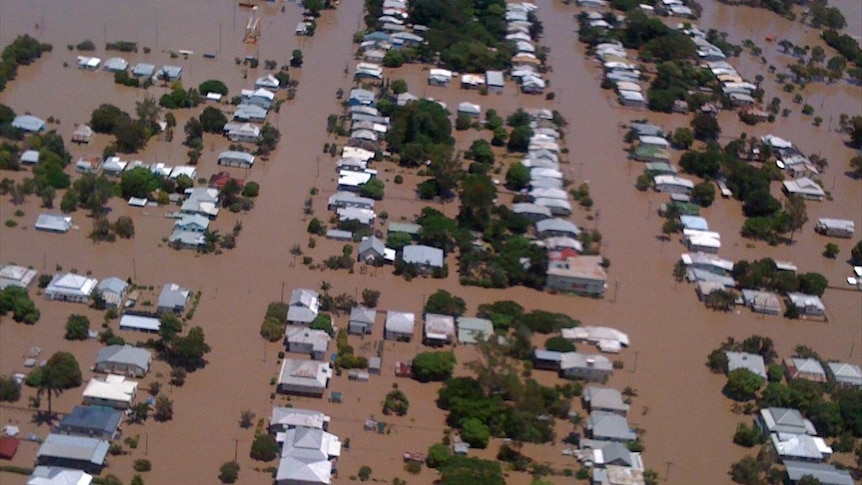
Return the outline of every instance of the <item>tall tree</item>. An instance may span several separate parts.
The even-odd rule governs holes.
[[[161,112],[161,108],[155,98],[149,95],[146,95],[143,100],[135,102],[135,111],[140,122],[153,133],[159,132],[159,127],[158,123]]]
[[[49,422],[53,417],[52,407],[52,398],[59,395],[66,389],[80,385],[82,381],[82,377],[79,365],[73,355],[67,352],[56,352],[39,371],[39,379],[37,393],[38,398],[47,395],[48,406],[47,415]]]
[[[788,244],[792,244],[794,234],[804,226],[808,220],[806,205],[804,199],[799,195],[792,195],[786,200],[784,209],[788,216],[788,221],[790,234]]]

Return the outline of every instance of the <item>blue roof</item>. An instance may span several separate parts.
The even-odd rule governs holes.
[[[37,132],[43,130],[45,127],[46,122],[40,118],[30,115],[18,115],[12,120],[11,127],[30,132]]]
[[[152,75],[156,69],[155,65],[144,63],[138,63],[132,70],[132,74],[135,76],[148,77]]]
[[[382,41],[391,42],[390,36],[382,32],[374,32],[364,35],[362,41],[374,40],[375,41]]]
[[[557,351],[553,351],[538,349],[534,350],[534,358],[537,360],[553,361],[560,362],[562,357],[561,353]]]
[[[707,231],[709,230],[708,222],[702,217],[698,216],[694,216],[682,215],[680,217],[680,221],[685,229],[690,229],[694,230]]]
[[[77,406],[73,408],[71,413],[63,417],[60,421],[60,428],[76,428],[79,430],[92,430],[101,434],[113,434],[118,427],[122,418],[122,412],[110,408]]]

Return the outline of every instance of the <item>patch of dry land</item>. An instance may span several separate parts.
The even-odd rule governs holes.
[[[235,459],[240,466],[238,483],[270,483],[278,461],[262,462],[250,458],[251,443],[267,428],[273,407],[288,406],[319,411],[330,417],[328,432],[339,437],[341,450],[332,484],[359,482],[360,467],[371,467],[371,481],[430,484],[442,476],[424,464],[416,474],[405,469],[404,452],[423,453],[458,434],[436,402],[442,384],[396,376],[395,365],[426,351],[451,350],[455,356],[454,377],[476,377],[469,363],[483,357],[476,346],[454,343],[437,350],[423,345],[423,307],[441,289],[465,301],[464,316],[476,316],[482,304],[511,299],[524,309],[563,314],[585,326],[611,327],[625,333],[631,343],[617,354],[601,354],[615,364],[606,386],[629,393],[628,425],[637,432],[644,465],[669,484],[730,483],[729,466],[751,452],[731,442],[738,423],[751,421],[720,393],[726,379],[707,370],[705,357],[730,335],[740,341],[751,335],[769,336],[782,359],[803,343],[827,360],[862,363],[862,293],[844,283],[853,270],[847,261],[858,239],[827,238],[813,231],[819,217],[847,219],[862,227],[862,192],[859,181],[846,175],[848,160],[859,153],[847,145],[849,134],[838,130],[840,114],[860,115],[862,104],[859,84],[814,82],[800,92],[823,120],[818,127],[766,69],[773,64],[780,70],[795,60],[764,38],[787,39],[798,45],[823,45],[814,29],[762,10],[703,0],[699,27],[727,32],[727,41],[738,44],[749,38],[762,47],[765,64],[747,50],[728,60],[746,80],[762,74],[765,103],[777,96],[793,113],[749,127],[730,109],[718,113],[721,146],[740,136],[776,135],[829,162],[817,177],[829,194],[827,201],[806,203],[809,220],[787,245],[742,238],[742,201],[719,197],[700,213],[721,236],[720,257],[732,261],[768,258],[795,263],[800,273],[819,272],[830,282],[822,297],[826,319],[794,319],[755,313],[740,304],[728,312],[707,310],[689,283],[674,280],[674,266],[686,250],[676,234],[666,238],[656,208],[669,201],[667,194],[634,189],[643,163],[629,159],[624,138],[633,119],[644,119],[669,133],[688,125],[695,114],[669,114],[622,108],[614,91],[601,89],[602,67],[578,40],[576,15],[584,10],[562,1],[538,0],[535,17],[545,28],[536,45],[546,48],[543,75],[552,96],[524,94],[508,76],[500,94],[459,89],[459,77],[446,87],[428,85],[428,64],[383,69],[384,84],[402,78],[416,98],[432,98],[447,105],[455,151],[462,155],[475,140],[492,140],[489,129],[455,130],[456,109],[463,101],[480,105],[483,121],[491,108],[504,120],[517,111],[555,110],[568,122],[561,130],[559,165],[572,211],[566,218],[586,233],[600,233],[601,241],[583,241],[586,250],[605,258],[607,290],[602,298],[581,297],[519,286],[496,290],[459,283],[459,254],[469,249],[480,252],[511,236],[521,220],[466,234],[467,244],[451,243],[444,257],[449,275],[406,277],[389,264],[376,267],[355,261],[360,243],[310,235],[306,230],[314,217],[331,229],[337,225],[326,204],[338,187],[337,155],[348,142],[350,116],[342,105],[355,86],[380,92],[380,85],[351,78],[359,61],[353,35],[364,28],[363,1],[347,0],[320,14],[313,37],[294,35],[303,10],[293,2],[262,2],[256,15],[237,3],[193,1],[114,2],[96,7],[82,0],[47,2],[0,3],[0,46],[25,33],[54,48],[23,67],[0,93],[0,104],[48,121],[46,128],[59,134],[72,158],[65,171],[73,183],[85,176],[75,170],[79,157],[101,157],[115,136],[97,132],[87,144],[71,143],[72,135],[100,104],[111,104],[137,118],[136,106],[173,90],[159,78],[147,89],[117,85],[109,72],[77,68],[78,56],[124,57],[130,65],[180,66],[184,90],[214,78],[226,84],[228,96],[193,108],[163,109],[156,122],[175,117],[174,136],[159,132],[134,154],[117,154],[122,160],[173,167],[190,164],[185,127],[208,106],[231,116],[230,99],[290,61],[295,49],[302,50],[302,66],[288,68],[291,89],[280,89],[265,122],[281,134],[276,148],[247,168],[219,166],[219,153],[237,146],[219,133],[200,134],[192,187],[203,189],[218,172],[259,185],[260,195],[238,194],[236,207],[222,207],[201,238],[210,251],[169,248],[168,239],[183,201],[137,207],[111,196],[100,211],[112,223],[122,216],[134,221],[134,237],[94,243],[90,199],[80,201],[66,233],[49,233],[34,228],[40,213],[59,214],[66,189],[57,190],[50,210],[39,195],[16,196],[24,181],[43,169],[0,170],[13,186],[0,200],[0,263],[34,268],[40,276],[69,272],[102,280],[112,276],[134,283],[138,298],[132,311],[155,313],[161,285],[172,282],[190,291],[181,339],[200,326],[210,350],[182,385],[171,385],[170,363],[157,357],[139,384],[135,402],[146,402],[153,381],[173,403],[172,420],[122,424],[122,437],[140,437],[135,449],[124,443],[122,455],[109,454],[101,477],[111,474],[130,484],[136,459],[149,459],[153,469],[139,474],[147,484],[216,483],[220,465]],[[347,369],[333,373],[323,397],[303,397],[275,392],[284,358],[307,358],[259,335],[267,304],[289,300],[300,287],[317,291],[339,303],[361,302],[364,289],[380,291],[372,333],[346,337],[356,357],[382,357],[381,373],[354,380]],[[93,331],[109,330],[129,343],[158,343],[159,335],[125,330],[91,305],[47,300],[36,276],[28,290],[41,316],[34,325],[14,322],[11,312],[0,319],[0,376],[31,373],[25,362],[34,346],[40,349],[35,365],[59,351],[72,353],[80,365],[84,383],[53,397],[52,409],[62,417],[82,402],[82,390],[93,377],[96,355],[105,346],[96,339],[65,340],[65,324],[72,313],[88,317]],[[386,243],[389,223],[412,221],[427,207],[455,221],[465,198],[456,183],[451,198],[420,200],[415,189],[433,175],[465,175],[471,161],[460,159],[446,172],[440,156],[427,166],[405,167],[395,153],[370,165],[386,188],[370,231]],[[549,484],[571,483],[582,466],[573,447],[562,440],[573,431],[585,437],[584,422],[574,423],[562,409],[561,417],[545,416],[556,439],[535,443],[492,437],[485,449],[470,448],[468,456],[495,461],[503,443],[535,462],[522,471],[500,461],[506,483],[527,485],[537,470]],[[505,187],[508,171],[526,154],[495,146],[489,171],[491,198],[476,193],[489,187],[478,182],[468,193],[483,208],[496,204],[511,208],[526,195]],[[585,422],[588,412],[557,372],[532,368],[530,362],[507,361],[516,380],[534,379]],[[20,400],[0,405],[0,422],[43,439],[52,431],[28,405],[37,390],[23,385]],[[529,406],[539,387],[496,382],[508,367],[495,367],[480,380],[489,397],[517,388],[520,394],[500,397],[499,415]],[[414,312],[417,321],[410,342],[384,340],[386,311]],[[520,344],[522,358],[560,332],[526,334],[500,328],[499,333]],[[0,465],[32,468],[39,445],[23,439],[14,457]],[[410,400],[406,415],[383,414],[384,398],[396,386]],[[347,244],[351,270],[326,268],[326,258],[340,255]],[[329,115],[347,115],[344,137],[326,131]],[[256,44],[243,42],[247,21],[258,16],[261,33]],[[106,42],[137,42],[138,52],[105,51]],[[332,311],[334,331],[347,329],[349,311]],[[2,484],[25,484],[26,475],[0,470]],[[576,201],[568,190],[584,185],[593,204]],[[501,271],[511,278],[525,267],[517,258]],[[821,256],[827,241],[838,245],[836,260]],[[239,426],[243,409],[255,413],[251,427]],[[66,49],[91,38],[95,51]],[[771,182],[770,192],[783,204],[780,181]],[[576,343],[578,352],[600,354],[590,343]],[[368,419],[384,423],[381,433],[365,429]],[[334,337],[322,357],[326,363],[337,351]],[[536,257],[544,269],[548,255],[525,244]],[[677,166],[684,150],[670,149],[670,162]],[[835,453],[840,462],[852,465],[851,453]],[[455,483],[482,483],[482,478],[469,478]],[[335,143],[334,157],[322,149]],[[29,135],[15,145],[32,143]]]

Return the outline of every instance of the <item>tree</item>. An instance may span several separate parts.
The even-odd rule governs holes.
[[[164,395],[159,395],[156,399],[154,405],[154,412],[153,416],[156,421],[163,422],[172,420],[174,412],[173,409],[173,401]]]
[[[199,367],[203,364],[203,356],[211,351],[211,347],[206,343],[202,327],[192,327],[186,336],[173,339],[170,349],[170,359],[173,364],[180,366],[188,370],[193,370]]]
[[[423,313],[432,313],[452,316],[457,317],[463,315],[466,310],[466,304],[464,300],[458,296],[454,296],[445,290],[441,289],[431,295],[424,306]]]
[[[224,127],[224,125],[229,121],[222,111],[217,108],[210,106],[206,106],[200,116],[200,122],[203,132],[222,134]]]
[[[472,173],[465,178],[460,188],[460,208],[457,219],[462,227],[480,231],[484,231],[491,222],[492,211],[494,210],[494,201],[496,197],[496,188],[493,182],[486,174]]]
[[[148,419],[150,408],[149,404],[146,402],[139,402],[131,406],[130,411],[129,418],[130,422],[138,424],[144,423]]]
[[[82,376],[80,368],[74,356],[70,353],[61,351],[52,355],[44,366],[38,371],[37,382],[37,397],[40,398],[44,395],[47,395],[48,407],[47,414],[49,421],[52,417],[52,398],[59,395],[65,390],[71,388],[80,386],[82,382]]]
[[[818,273],[813,272],[809,272],[798,276],[797,278],[800,292],[811,295],[822,296],[828,285],[828,281],[826,277]]]
[[[474,457],[466,458],[468,457],[454,456],[441,469],[441,477],[437,485],[471,485],[475,484],[490,485],[504,485],[505,483],[499,462],[484,460]]]
[[[280,140],[281,135],[278,129],[274,126],[265,122],[260,131],[260,137],[257,142],[258,150],[258,154],[266,156],[275,150]]]
[[[199,84],[198,90],[201,94],[205,96],[210,93],[217,93],[223,96],[227,96],[228,92],[228,88],[225,83],[219,80],[211,79],[203,82]]]
[[[747,456],[739,461],[732,464],[730,469],[729,474],[734,482],[744,485],[759,485],[763,482],[760,479],[760,474],[762,470],[761,466],[755,458],[750,456]]]
[[[139,122],[152,133],[157,133],[160,129],[158,122],[161,114],[161,109],[155,98],[147,94],[142,100],[136,101],[135,110]]]
[[[850,262],[855,266],[862,265],[862,239],[851,249],[851,255]]]
[[[366,465],[361,465],[358,471],[358,476],[361,482],[362,481],[367,481],[370,477],[372,473],[372,468]]]
[[[743,423],[740,423],[737,427],[737,429],[733,437],[733,443],[749,448],[763,442],[763,435],[757,427],[753,426],[750,427]]]
[[[121,120],[129,120],[129,115],[116,106],[109,104],[102,104],[92,112],[89,125],[96,133],[112,134],[116,128],[120,124]]]
[[[508,151],[513,152],[526,152],[529,146],[529,141],[533,134],[532,129],[527,125],[523,125],[515,128],[511,132],[506,146]]]
[[[130,485],[144,485],[144,481],[142,477],[140,475],[136,474],[135,474],[132,479],[130,483]]]
[[[285,330],[285,325],[281,320],[267,316],[262,323],[260,333],[268,342],[278,342],[284,338]]]
[[[724,390],[725,394],[730,398],[739,401],[747,401],[753,399],[758,391],[763,385],[763,379],[759,376],[744,368],[740,368],[732,371],[728,374],[728,378]]]
[[[790,236],[789,235],[788,244],[792,244],[794,233],[802,229],[802,228],[808,221],[807,211],[805,201],[800,195],[795,195],[795,194],[788,197],[784,205],[784,210],[788,216]]]
[[[301,68],[303,63],[303,55],[300,49],[293,49],[290,61],[290,67]]]
[[[310,323],[309,328],[313,330],[321,330],[326,332],[331,336],[333,336],[334,332],[330,315],[321,313]]]
[[[17,402],[21,396],[21,387],[17,380],[13,377],[0,376],[0,402]]]
[[[113,230],[119,238],[128,239],[134,237],[135,232],[133,219],[128,216],[120,216],[113,225]]]
[[[715,186],[710,182],[701,182],[694,186],[692,192],[692,196],[697,203],[702,207],[708,207],[712,205],[715,197]]]
[[[836,244],[832,243],[827,243],[823,252],[823,256],[829,259],[836,259],[840,251],[840,249]]]
[[[48,208],[53,208],[54,200],[56,196],[56,190],[51,186],[46,186],[40,190],[40,194],[39,194],[42,199],[42,203],[43,207]]]
[[[462,423],[461,434],[461,438],[473,448],[483,449],[487,447],[488,441],[490,436],[490,432],[487,426],[476,418],[469,418]]]
[[[155,176],[148,168],[138,167],[124,172],[123,173],[120,180],[120,188],[123,198],[127,199],[132,197],[143,198],[149,198],[154,190],[158,188],[159,184],[158,180]]]
[[[413,378],[420,382],[441,381],[448,379],[451,375],[455,365],[455,355],[451,352],[440,351],[442,352],[423,352],[418,354],[414,359],[412,365],[412,370]]]
[[[361,294],[362,300],[362,305],[369,308],[374,308],[377,306],[380,295],[380,291],[365,288]]]
[[[240,426],[245,429],[249,428],[253,425],[256,415],[251,409],[248,409],[241,411],[241,414],[239,422]]]
[[[275,438],[269,434],[261,434],[255,438],[252,444],[250,455],[251,458],[255,460],[267,462],[274,460],[278,455],[279,448]]]
[[[378,178],[374,177],[360,187],[360,196],[382,201],[385,193],[385,186],[383,181]]]
[[[242,195],[246,197],[254,198],[258,196],[260,192],[260,185],[256,182],[250,181],[245,184],[243,188]]]
[[[512,190],[518,191],[527,187],[530,181],[530,173],[529,168],[518,162],[512,164],[506,172],[505,181],[506,187]]]
[[[426,459],[426,463],[429,468],[440,468],[446,465],[446,464],[452,456],[450,449],[447,445],[440,443],[435,443],[429,447]]]
[[[218,478],[222,483],[227,484],[235,483],[238,478],[238,474],[240,470],[240,466],[237,462],[233,461],[229,461],[224,463],[220,466]]]
[[[403,416],[407,413],[409,406],[408,398],[404,392],[396,388],[389,392],[386,396],[383,407],[383,413],[386,414],[394,413],[399,416]]]
[[[689,128],[681,127],[677,128],[672,137],[672,141],[674,145],[680,148],[685,149],[689,149],[694,141],[694,136],[692,132]]]
[[[40,312],[36,307],[34,303],[29,297],[25,289],[13,286],[9,286],[0,291],[0,315],[5,315],[12,311],[12,317],[14,321],[24,323],[30,325],[34,324],[40,319]]]
[[[692,119],[691,124],[694,138],[705,141],[716,140],[721,132],[721,130],[716,118],[704,113],[699,113]]]
[[[402,79],[399,79],[394,81],[390,84],[390,88],[395,95],[396,95],[408,92],[408,86],[406,81]]]
[[[121,153],[134,153],[141,149],[145,146],[149,136],[143,124],[124,118],[117,125],[113,130],[117,151]]]
[[[781,209],[781,204],[769,193],[768,189],[758,189],[746,196],[742,207],[744,215],[749,218],[758,217],[769,217],[773,215]]]
[[[494,155],[490,145],[485,139],[480,139],[473,142],[465,154],[465,158],[470,159],[482,164],[487,165],[493,164],[494,160]]]
[[[172,342],[176,336],[182,331],[182,323],[173,312],[165,311],[159,316],[160,324],[158,332],[162,344],[166,345]]]
[[[560,336],[549,337],[545,342],[545,349],[552,351],[563,352],[575,352],[575,345],[571,342]]]
[[[90,323],[89,319],[85,316],[73,314],[68,317],[65,329],[65,334],[64,338],[67,340],[87,340],[89,337],[88,333],[89,331]]]

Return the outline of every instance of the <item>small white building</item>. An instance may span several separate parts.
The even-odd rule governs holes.
[[[138,383],[134,381],[127,381],[125,377],[120,375],[109,375],[103,380],[93,378],[88,384],[83,393],[83,404],[88,405],[113,407],[119,409],[126,409],[130,407],[135,398]]]

